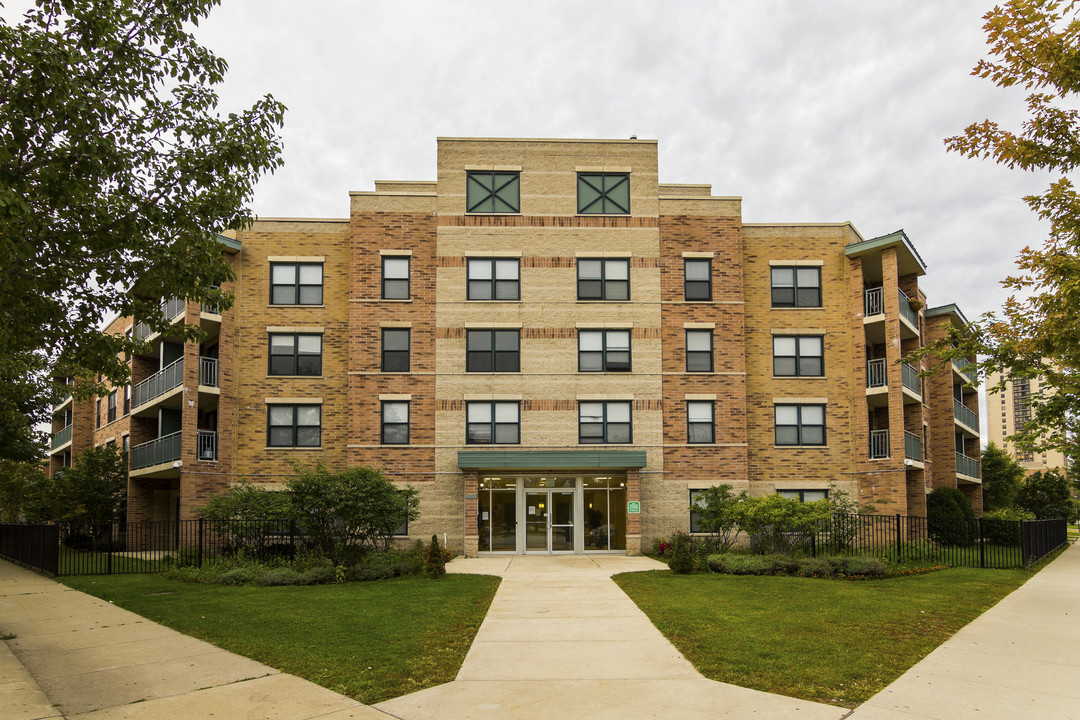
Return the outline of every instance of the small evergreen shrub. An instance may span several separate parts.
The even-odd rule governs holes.
[[[677,574],[685,574],[690,573],[693,569],[694,564],[690,544],[690,537],[685,533],[680,531],[673,534],[672,541],[671,559],[669,563],[669,567],[671,571]]]
[[[260,572],[258,568],[254,566],[242,566],[227,571],[218,576],[216,580],[217,584],[230,585],[243,585],[253,583],[260,577]]]
[[[888,575],[888,568],[879,558],[863,556],[844,557],[843,575],[851,577],[884,577]]]
[[[315,567],[298,574],[298,584],[303,585],[329,584],[335,582],[335,571],[333,567]]]
[[[439,544],[437,536],[433,533],[430,545],[425,548],[424,557],[424,570],[426,575],[433,579],[438,579],[444,576],[446,572],[445,565],[447,560],[444,553],[443,549]]]
[[[992,544],[1006,546],[1012,546],[1021,544],[1021,526],[1020,521],[1036,519],[1034,514],[1023,510],[1011,508],[1002,508],[984,514],[981,519],[981,527],[984,540]]]

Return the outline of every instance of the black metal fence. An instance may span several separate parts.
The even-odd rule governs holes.
[[[800,536],[796,540],[801,549],[813,555],[872,555],[896,561],[921,561],[938,562],[945,565],[987,568],[1016,568],[1030,566],[1067,542],[1067,521],[1063,519],[1027,521],[1010,521],[994,519],[935,519],[898,515],[837,514],[822,524],[818,532]]]
[[[68,524],[32,525],[0,525],[0,555],[56,575],[76,575],[154,573],[179,565],[201,567],[204,562],[217,557],[242,553],[255,560],[264,561],[274,557],[291,557],[305,546],[305,538],[292,520],[213,521],[200,519],[175,522],[133,522],[94,526]]]
[[[0,524],[0,556],[58,575],[154,573],[179,565],[199,567],[212,558],[242,553],[261,562],[276,557],[291,557],[306,547],[306,539],[294,521],[287,520],[199,521],[117,523],[104,526]],[[937,520],[899,515],[834,515],[815,532],[802,534],[779,531],[771,535],[773,541],[813,555],[872,555],[898,561],[937,562],[945,565],[990,568],[1028,567],[1067,542],[1067,525],[1064,519],[1035,521],[968,520]]]

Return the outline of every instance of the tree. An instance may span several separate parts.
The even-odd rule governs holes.
[[[955,488],[947,487],[939,487],[927,494],[927,520],[928,532],[933,539],[945,545],[956,546],[968,545],[975,539],[977,527],[975,522],[976,518],[970,502],[963,492]]]
[[[1025,469],[1003,449],[991,442],[983,452],[981,457],[983,504],[984,511],[989,512],[1014,506],[1016,496],[1024,480]]]
[[[1080,196],[1067,176],[1080,165],[1080,114],[1074,109],[1080,90],[1080,11],[1073,0],[1010,0],[985,14],[990,57],[979,61],[971,74],[990,80],[1002,88],[1017,86],[1027,91],[1027,119],[1020,130],[1008,130],[991,120],[973,123],[960,135],[946,139],[947,149],[974,158],[991,158],[1011,168],[1048,170],[1058,176],[1044,193],[1025,197],[1025,201],[1049,226],[1049,236],[1041,248],[1025,247],[1020,256],[1017,274],[1002,281],[1012,292],[1000,315],[986,314],[965,330],[955,331],[949,339],[923,349],[915,358],[931,354],[942,360],[980,356],[974,367],[981,377],[1001,369],[1003,382],[988,392],[1003,390],[1005,380],[1042,376],[1048,394],[1032,401],[1033,419],[1012,438],[1018,447],[1030,450],[1058,449],[1068,456],[1080,456],[1080,283]]]
[[[5,423],[10,412],[33,412],[32,423],[45,419],[50,380],[43,368],[59,362],[79,377],[78,393],[102,392],[99,374],[118,387],[130,377],[124,358],[138,340],[104,333],[99,324],[110,313],[133,316],[160,331],[167,322],[158,306],[161,298],[182,297],[228,307],[232,297],[216,287],[233,277],[217,233],[247,225],[253,218],[247,206],[258,176],[281,166],[279,130],[285,107],[268,95],[243,112],[220,116],[215,88],[224,78],[227,63],[196,43],[190,31],[218,0],[39,0],[17,25],[0,21],[0,349],[0,452],[7,452]],[[10,386],[28,371],[35,402],[29,403]],[[198,337],[198,327],[184,326],[184,338]]]
[[[40,522],[62,522],[67,524],[65,540],[68,544],[108,538],[107,526],[120,520],[123,512],[127,487],[127,465],[125,457],[115,445],[105,445],[86,449],[74,457],[72,467],[56,472],[50,477],[41,477],[34,483],[27,506],[27,516],[32,520]]]
[[[19,462],[0,458],[0,522],[16,522],[20,521],[31,500],[34,489],[46,477],[41,464],[36,462]]]
[[[716,552],[726,552],[736,543],[740,530],[738,526],[741,504],[746,498],[745,490],[737,495],[732,492],[732,485],[720,484],[697,492],[691,505],[690,510],[695,520],[695,530],[711,534],[710,541]]]
[[[1016,497],[1016,504],[1021,508],[1035,515],[1036,519],[1066,518],[1071,520],[1076,514],[1074,502],[1070,496],[1068,483],[1064,477],[1054,470],[1036,472],[1026,478]]]
[[[389,548],[397,528],[407,521],[412,521],[420,517],[415,489],[410,486],[398,487],[378,469],[359,466],[332,473],[322,462],[309,466],[295,464],[293,477],[287,482],[286,489],[295,518],[314,545],[337,562],[346,562],[354,559],[354,553],[367,550],[384,551]]]

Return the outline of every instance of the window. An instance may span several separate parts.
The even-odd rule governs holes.
[[[820,267],[772,267],[771,272],[771,295],[773,307],[822,307]]]
[[[102,424],[101,404],[101,400],[99,397],[96,401],[96,406],[95,417],[96,427],[100,428]]]
[[[270,305],[323,305],[323,265],[319,263],[271,263],[271,292]]]
[[[711,330],[686,330],[686,372],[713,372],[713,338]]]
[[[714,403],[710,401],[687,401],[687,443],[714,443]]]
[[[466,433],[466,444],[520,444],[520,402],[467,402],[466,407],[467,424]]]
[[[689,525],[691,533],[707,532],[700,526],[700,515],[691,508],[690,515],[690,521]],[[698,505],[699,495],[705,491],[702,489],[689,489],[690,507],[692,508]]]
[[[130,439],[129,435],[123,435],[122,438],[121,451],[125,456],[129,453],[130,447]]]
[[[466,182],[466,213],[520,213],[520,174],[516,172],[504,172],[468,171]]]
[[[825,446],[825,407],[821,405],[775,405],[775,444],[779,446]]]
[[[269,357],[268,374],[284,376],[318,376],[322,375],[321,334],[270,334],[269,339]]]
[[[823,376],[823,338],[819,336],[773,336],[773,356],[774,376]]]
[[[389,445],[409,445],[409,401],[383,401],[381,409],[381,443]]]
[[[520,372],[520,330],[467,330],[466,336],[467,352],[467,372]]]
[[[578,173],[577,213],[581,214],[630,214],[629,173]]]
[[[274,404],[268,406],[268,439],[267,443],[269,447],[319,447],[321,443],[321,405],[282,405]]]
[[[107,418],[107,423],[111,423],[115,421],[117,416],[117,394],[115,390],[108,394]]]
[[[123,411],[125,415],[129,414],[131,408],[132,388],[130,385],[125,388],[124,399],[124,407]]]
[[[712,297],[711,270],[711,259],[684,259],[684,298],[688,301],[710,301]]]
[[[632,443],[631,402],[579,402],[579,443]]]
[[[382,348],[381,371],[386,372],[410,372],[410,329],[384,328],[382,332]]]
[[[401,257],[388,257],[382,257],[382,299],[397,300],[410,300],[410,268],[411,258],[407,256]]]
[[[828,498],[828,490],[777,490],[776,494],[786,498],[797,500],[804,503],[825,500]]]
[[[577,291],[578,300],[601,300],[624,301],[629,299],[629,259],[577,259],[578,280]]]
[[[579,335],[579,372],[629,371],[631,367],[630,330],[580,330]]]
[[[467,259],[467,300],[520,300],[520,260],[516,259]]]

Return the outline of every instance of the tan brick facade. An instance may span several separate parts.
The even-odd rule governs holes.
[[[189,302],[184,317],[210,331],[206,343],[175,348],[154,340],[154,356],[133,358],[133,383],[143,382],[183,355],[180,387],[80,442],[99,442],[124,427],[134,447],[179,431],[180,451],[176,461],[132,469],[128,511],[131,519],[191,518],[209,496],[244,478],[278,489],[286,481],[293,461],[321,461],[333,469],[360,464],[381,466],[393,480],[419,489],[421,517],[408,528],[413,538],[445,533],[452,549],[474,554],[496,539],[520,550],[551,541],[556,500],[572,515],[573,551],[607,547],[636,554],[654,538],[689,526],[689,490],[724,483],[752,492],[843,490],[885,512],[918,511],[928,488],[948,480],[948,404],[929,401],[953,388],[926,380],[921,396],[903,389],[898,362],[936,327],[919,316],[913,329],[900,319],[899,291],[922,301],[917,282],[923,266],[904,236],[864,240],[851,225],[743,224],[740,198],[713,196],[708,185],[661,185],[655,141],[591,141],[440,139],[435,182],[375,182],[375,192],[352,192],[347,220],[262,220],[232,238],[228,256],[236,271],[235,306],[218,317]],[[320,335],[321,375],[281,376],[269,372],[270,334]],[[468,333],[501,330],[519,337],[518,372],[470,372],[467,359]],[[322,304],[284,305],[271,302],[271,267],[276,263],[322,267]],[[471,403],[501,403],[517,411],[516,444],[469,444],[467,414]],[[469,299],[469,260],[506,260],[518,270],[518,299]],[[774,374],[774,338],[821,337],[824,372],[793,377]],[[470,173],[500,174],[518,187],[516,213],[468,213]],[[628,271],[628,299],[578,299],[581,261],[601,260]],[[785,308],[773,306],[772,269],[803,268],[820,280],[820,305]],[[824,408],[824,441],[788,442],[778,442],[777,406]],[[313,405],[319,408],[319,443],[310,447],[270,447],[269,414],[310,418]],[[629,369],[615,365],[602,372],[583,371],[582,341],[630,338]],[[624,185],[607,214],[578,213],[581,178]],[[383,371],[381,342],[387,329],[409,333],[408,371]],[[408,444],[383,444],[382,405],[408,402]],[[408,260],[408,296],[383,298],[383,262]],[[686,262],[709,262],[709,296],[687,299]],[[688,367],[687,333],[711,334],[711,367]],[[690,435],[688,403],[712,407],[712,443]],[[884,359],[889,380],[868,390],[868,361]],[[208,353],[216,355],[217,385],[208,388],[199,378]],[[929,448],[915,461],[905,457],[905,439],[919,435]],[[880,288],[881,312],[868,318],[865,302],[871,288]],[[604,443],[580,442],[598,427],[611,434]],[[630,408],[629,426],[619,426],[623,408]],[[217,454],[203,452],[212,432]],[[974,499],[978,478],[966,478]],[[503,490],[494,506],[493,480]]]

